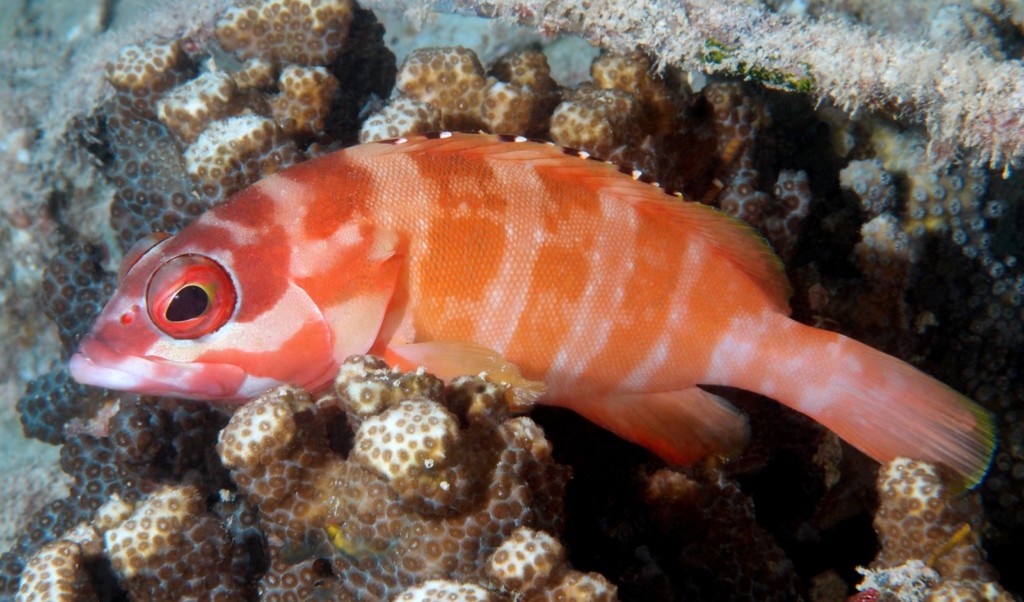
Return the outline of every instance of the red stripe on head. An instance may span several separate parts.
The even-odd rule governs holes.
[[[306,201],[306,211],[302,226],[304,235],[311,240],[323,239],[330,236],[356,216],[365,212],[370,194],[370,187],[372,176],[369,171],[346,160],[344,152],[330,157],[331,161],[328,166],[318,162],[319,170],[302,173],[303,181],[313,193],[313,198]]]
[[[228,200],[212,210],[218,219],[239,224],[246,227],[259,227],[272,219],[275,214],[275,200],[257,186],[250,186],[234,195]]]
[[[250,322],[255,320],[268,310],[272,309],[285,294],[289,286],[290,280],[291,242],[282,226],[274,226],[266,229],[255,243],[247,245],[240,245],[234,249],[233,271],[239,286],[240,307],[235,318],[238,322]]]
[[[231,228],[217,224],[213,224],[201,217],[180,233],[164,244],[160,250],[162,257],[169,258],[184,253],[210,254],[231,245],[232,235]]]

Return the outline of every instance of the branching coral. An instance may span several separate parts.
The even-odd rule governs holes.
[[[557,531],[561,521],[561,493],[567,473],[550,459],[550,448],[539,429],[528,419],[480,411],[479,404],[494,406],[505,403],[502,390],[473,379],[459,381],[441,400],[438,379],[424,373],[394,373],[379,361],[356,358],[344,366],[335,387],[336,393],[314,404],[303,391],[281,388],[240,409],[220,436],[219,454],[248,501],[259,508],[260,521],[269,541],[292,543],[271,553],[320,557],[330,561],[335,579],[324,587],[360,599],[389,599],[411,585],[440,576],[465,580],[483,579],[485,558],[519,526],[532,526]],[[325,417],[343,407],[359,425],[348,457],[331,451],[324,424]],[[354,405],[351,401],[378,398],[384,402]],[[450,403],[469,396],[476,398],[473,404]],[[279,566],[275,561],[267,580]]]
[[[389,136],[406,135],[438,128],[461,130],[485,129],[492,132],[525,135],[543,135],[547,128],[547,120],[558,97],[555,81],[551,79],[546,58],[542,53],[529,50],[515,51],[502,57],[492,66],[490,76],[485,71],[474,51],[462,47],[421,48],[409,54],[400,67],[396,82],[395,95],[386,106],[364,124],[360,139],[365,142]]]
[[[255,587],[265,600],[288,600],[299,594],[366,600],[388,600],[420,584],[443,577],[464,582],[459,588],[483,587],[530,595],[529,599],[615,600],[615,588],[598,575],[572,571],[555,536],[560,532],[567,469],[555,463],[542,430],[526,417],[512,417],[504,410],[506,387],[475,377],[462,378],[446,389],[430,374],[392,372],[379,359],[358,357],[346,364],[332,393],[314,403],[305,391],[283,386],[240,408],[219,434],[216,449],[230,479],[206,456],[215,420],[199,406],[179,406],[170,415],[135,404],[113,416],[101,436],[80,435],[65,445],[64,469],[77,477],[73,495],[39,515],[37,530],[4,559],[9,565],[0,585],[26,599],[43,599],[51,591],[84,598],[95,595],[103,559],[109,562],[120,589],[130,600],[245,599]],[[374,411],[361,411],[340,398],[374,381],[377,394],[385,401]],[[336,451],[326,427],[361,421],[350,447]],[[205,500],[216,492],[222,502],[209,506]],[[534,576],[529,583],[514,576],[525,571]]]

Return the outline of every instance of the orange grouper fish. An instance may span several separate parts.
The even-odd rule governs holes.
[[[905,363],[841,335],[800,324],[788,317],[788,285],[778,258],[750,228],[705,205],[680,200],[605,163],[552,145],[490,135],[440,133],[361,145],[305,162],[266,178],[204,214],[177,235],[144,238],[125,258],[116,292],[70,362],[70,373],[81,383],[151,394],[217,400],[247,400],[283,382],[314,389],[328,384],[347,355],[373,353],[404,367],[421,365],[443,377],[485,371],[524,386],[543,383],[537,402],[567,407],[681,465],[742,446],[747,433],[746,419],[726,402],[697,385],[727,385],[763,394],[812,417],[879,462],[903,456],[945,464],[973,485],[984,475],[994,446],[991,416],[970,400]]]

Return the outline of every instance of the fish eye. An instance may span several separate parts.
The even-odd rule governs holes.
[[[188,284],[179,289],[175,294],[168,305],[165,314],[166,319],[172,322],[181,322],[202,316],[210,306],[210,295],[204,287],[196,284]]]
[[[146,295],[149,316],[155,326],[168,335],[177,339],[194,339],[215,331],[225,324],[233,313],[237,298],[234,285],[226,270],[216,261],[202,255],[181,255],[168,260],[154,272],[148,285]]]

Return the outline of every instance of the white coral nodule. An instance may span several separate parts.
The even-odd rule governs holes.
[[[360,464],[389,480],[413,475],[425,470],[437,469],[443,466],[458,438],[458,420],[447,410],[435,402],[424,400],[407,400],[389,408],[381,414],[369,418],[361,424],[356,434],[353,456]]]

